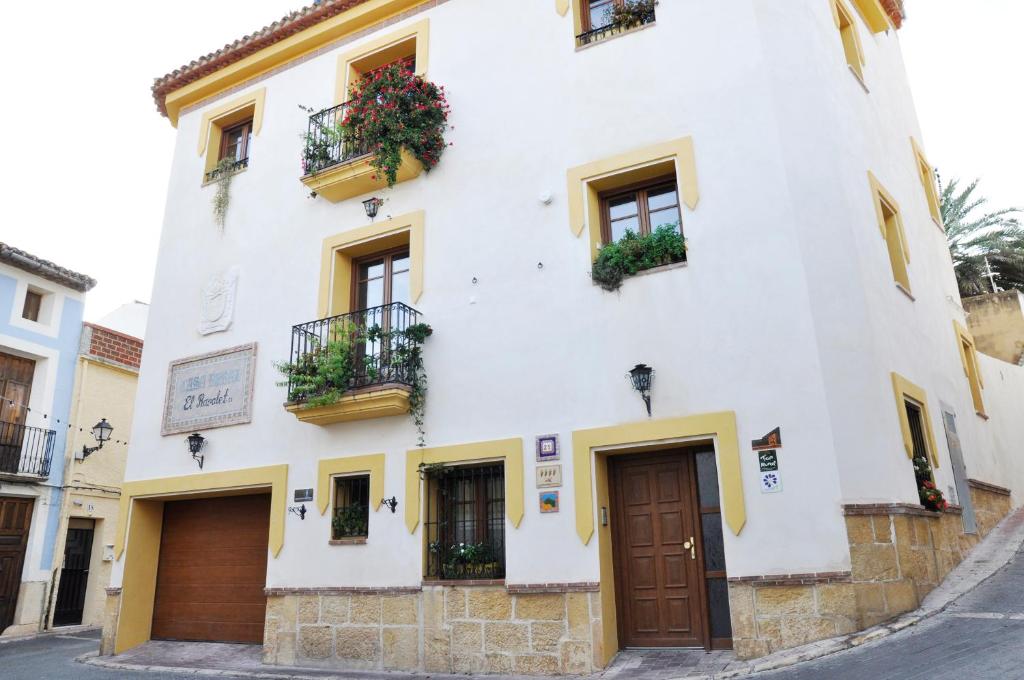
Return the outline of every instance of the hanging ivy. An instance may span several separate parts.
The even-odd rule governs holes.
[[[226,216],[230,201],[230,187],[235,171],[235,160],[231,158],[224,158],[218,162],[215,172],[216,192],[213,199],[213,211],[216,224],[223,230],[225,224]]]
[[[349,105],[338,128],[345,138],[359,141],[372,155],[371,163],[378,175],[386,178],[389,188],[396,183],[403,148],[407,149],[429,171],[436,166],[448,144],[445,140],[450,109],[443,86],[438,86],[415,74],[402,64],[393,64],[375,71],[360,80],[349,89]]]

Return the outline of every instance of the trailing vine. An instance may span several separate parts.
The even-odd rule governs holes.
[[[449,106],[443,86],[438,86],[415,74],[402,64],[392,64],[369,74],[351,86],[349,93],[349,105],[337,128],[344,138],[359,141],[372,155],[371,164],[378,174],[386,179],[389,188],[396,183],[403,148],[408,149],[422,164],[425,170],[429,171],[436,166],[447,146],[444,135],[448,128]]]
[[[235,160],[231,158],[224,158],[218,162],[215,172],[215,180],[217,187],[212,203],[215,222],[222,229],[224,228],[226,216],[230,201],[230,187],[235,171]]]
[[[614,291],[619,289],[625,277],[634,275],[640,271],[685,260],[687,247],[685,239],[678,231],[678,223],[660,225],[650,234],[641,236],[629,229],[619,240],[604,246],[593,265],[591,274],[593,282],[608,291]]]

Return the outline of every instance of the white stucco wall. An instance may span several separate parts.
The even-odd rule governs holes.
[[[910,135],[918,133],[894,35],[865,38],[869,96],[848,72],[826,2],[660,3],[656,26],[576,52],[570,18],[559,18],[548,3],[449,2],[430,11],[430,79],[448,86],[453,113],[452,146],[432,173],[384,192],[383,216],[426,210],[425,292],[416,306],[435,330],[424,352],[430,383],[425,429],[430,446],[523,436],[526,448],[526,517],[506,534],[509,583],[592,581],[598,577],[597,543],[584,547],[576,536],[572,500],[571,431],[643,420],[647,415],[624,375],[638,361],[655,366],[654,418],[730,410],[737,412],[748,523],[739,538],[725,532],[729,576],[822,572],[849,568],[842,502],[914,500],[913,476],[902,450],[889,374],[898,371],[950,403],[965,404],[951,322],[959,313],[941,235],[930,219],[910,153]],[[216,187],[200,188],[204,165],[195,150],[202,112],[221,103],[215,101],[181,116],[151,311],[152,324],[143,361],[127,476],[129,480],[198,473],[181,436],[159,436],[167,364],[176,359],[256,340],[259,350],[252,424],[208,431],[205,472],[287,462],[290,490],[314,486],[319,458],[387,452],[386,493],[404,503],[404,454],[417,441],[411,421],[401,418],[318,427],[300,424],[280,406],[286,397],[271,362],[287,358],[291,325],[315,319],[322,239],[367,223],[359,197],[339,204],[307,198],[298,163],[307,116],[297,107],[332,105],[338,53],[353,48],[348,44],[253,85],[268,88],[262,130],[252,143],[250,168],[234,179],[226,229],[215,227],[210,202]],[[589,244],[569,231],[565,175],[568,168],[690,134],[695,142],[701,199],[696,211],[683,210],[684,230],[690,245],[688,266],[628,280],[619,294],[605,293],[589,282]],[[400,514],[373,513],[368,546],[330,547],[328,517],[287,518],[284,551],[268,566],[270,586],[411,585],[421,581],[421,535],[406,530]],[[902,203],[912,252],[913,303],[895,289],[866,183],[871,168]],[[200,289],[209,276],[236,265],[241,269],[234,324],[227,333],[198,336]],[[540,516],[534,484],[533,436],[560,432],[564,472],[561,514]],[[783,493],[761,495],[750,441],[781,426]],[[547,207],[536,199],[544,191],[555,197]]]

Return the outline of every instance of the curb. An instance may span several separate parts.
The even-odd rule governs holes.
[[[58,629],[51,629],[25,635],[6,637],[0,637],[0,646],[7,644],[38,639],[40,638],[66,636],[73,636],[89,632],[99,631],[102,629],[97,626],[69,626]]]

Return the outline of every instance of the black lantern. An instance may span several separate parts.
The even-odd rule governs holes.
[[[397,498],[394,496],[389,499],[386,498],[381,500],[380,506],[385,506],[389,508],[392,514],[396,512],[398,505]]]
[[[303,505],[290,507],[288,508],[288,512],[296,515],[301,519],[299,520],[304,520],[307,513],[307,509],[304,503]]]
[[[654,370],[650,367],[644,364],[639,364],[629,371],[630,379],[634,389],[639,392],[646,406],[649,417],[651,416],[651,389],[653,378]]]
[[[200,433],[192,433],[186,440],[193,459],[197,461],[200,469],[203,469],[204,460],[204,456],[200,454],[206,442],[205,438]]]
[[[83,444],[82,455],[83,459],[102,448],[104,443],[109,440],[113,428],[103,417],[101,421],[94,426],[91,431],[98,445],[94,447],[88,447]]]
[[[363,203],[367,216],[372,220],[377,216],[379,208],[384,204],[383,198],[373,197],[363,202]]]

